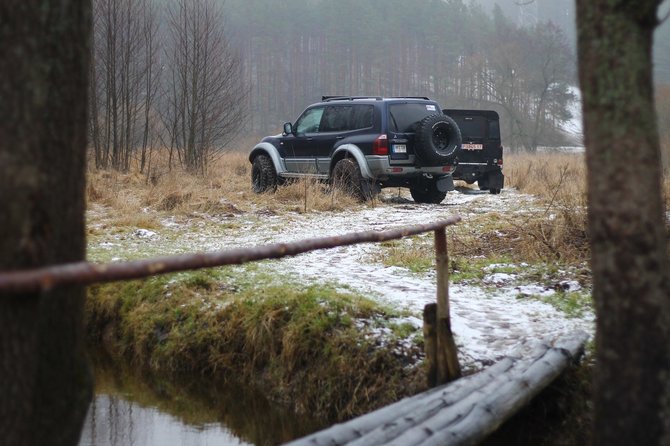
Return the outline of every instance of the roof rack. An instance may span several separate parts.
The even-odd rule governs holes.
[[[335,100],[351,100],[349,101],[365,99],[382,100],[383,98],[379,96],[322,96],[322,102],[327,102]]]
[[[422,96],[395,96],[391,98],[398,99],[415,99],[428,100],[432,100],[428,97]]]

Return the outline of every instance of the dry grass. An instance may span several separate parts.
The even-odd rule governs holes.
[[[312,180],[292,181],[278,188],[276,193],[256,194],[251,191],[251,167],[246,153],[228,152],[212,162],[206,176],[195,176],[176,168],[168,169],[166,155],[159,153],[154,155],[151,169],[141,174],[136,166],[127,174],[115,172],[90,170],[88,177],[87,195],[90,204],[100,204],[113,209],[111,224],[121,226],[158,227],[157,219],[163,214],[196,216],[201,215],[236,215],[251,212],[264,212],[278,214],[290,212],[339,211],[360,206],[355,200],[323,183]],[[487,231],[480,229],[475,238],[455,243],[468,249],[462,255],[510,255],[521,261],[560,261],[570,263],[581,263],[588,259],[588,244],[586,202],[586,171],[583,155],[565,154],[513,154],[506,157],[505,171],[506,187],[539,197],[543,203],[540,209],[524,217],[496,216],[497,223]],[[666,206],[670,210],[670,179],[666,176],[664,183]]]
[[[134,222],[140,223],[147,219],[147,211],[165,212],[174,215],[191,215],[203,212],[212,215],[247,213],[256,210],[263,210],[274,213],[293,211],[301,212],[342,210],[357,205],[353,199],[314,180],[293,181],[279,188],[276,193],[256,194],[251,190],[251,166],[245,152],[227,152],[210,163],[208,173],[203,176],[189,174],[177,167],[169,168],[166,153],[154,154],[151,167],[141,173],[135,164],[129,173],[88,169],[87,198],[89,205],[97,204],[113,208],[116,223],[130,225]]]
[[[544,202],[541,209],[520,221],[512,222],[508,232],[509,239],[516,240],[513,247],[518,257],[528,260],[560,261],[570,263],[579,263],[588,260],[587,203],[586,169],[583,156],[572,154],[532,154],[507,156],[505,169],[507,186],[514,187],[521,192],[537,196]]]
[[[513,154],[505,157],[505,187],[515,187],[521,192],[537,196],[547,200],[552,200],[562,202],[567,201],[583,207],[586,203],[586,168],[583,155],[577,154]]]
[[[520,258],[530,260],[557,260],[572,263],[587,262],[589,254],[588,246],[586,166],[583,154],[517,154],[506,157],[505,171],[507,187],[514,187],[521,192],[537,196],[543,201],[542,208],[521,221],[510,221],[509,229],[504,230],[509,236],[500,250],[512,251]],[[663,183],[666,209],[670,209],[670,176],[667,171]],[[493,248],[492,240],[483,239]],[[509,243],[510,239],[516,240],[512,247]]]

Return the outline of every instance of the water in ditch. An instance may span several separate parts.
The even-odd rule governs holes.
[[[110,361],[97,359],[93,362],[96,381],[96,394],[88,413],[79,446],[144,446],[271,445],[280,444],[308,434],[326,426],[328,422],[294,414],[284,408],[271,404],[262,393],[247,387],[234,385],[220,386],[208,384],[197,378],[177,381],[147,376],[125,367],[119,367]]]

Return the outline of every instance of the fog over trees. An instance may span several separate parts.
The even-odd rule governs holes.
[[[560,27],[565,33],[572,46],[576,45],[575,4],[574,0],[474,0],[488,12],[492,12],[496,5],[518,26],[526,26],[549,21]],[[667,20],[654,31],[654,76],[657,82],[665,84],[670,83],[670,24]],[[665,17],[670,9],[670,1],[665,0],[660,3],[660,17]]]
[[[96,167],[127,170],[132,157],[138,159],[143,172],[154,147],[169,147],[171,165],[179,165],[193,172],[205,172],[207,160],[226,148],[234,136],[244,133],[265,134],[281,130],[281,123],[295,119],[306,106],[326,95],[430,96],[447,108],[488,108],[500,112],[505,146],[512,150],[534,151],[539,147],[581,143],[579,137],[562,130],[579,120],[577,98],[575,8],[573,0],[538,0],[530,2],[514,0],[420,0],[410,3],[400,0],[225,0],[200,0],[189,2],[174,0],[94,0],[95,51],[92,72],[89,136]],[[666,23],[656,31],[655,76],[658,83],[670,83],[670,24]],[[664,1],[661,14],[670,8],[670,0]]]
[[[261,132],[279,128],[284,120],[294,119],[305,106],[319,99],[322,94],[402,96],[428,96],[451,108],[474,107],[496,109],[504,121],[503,136],[509,146],[533,150],[539,145],[562,144],[568,142],[559,128],[571,118],[570,108],[575,80],[575,56],[565,32],[558,26],[539,21],[533,26],[520,27],[499,8],[489,14],[483,8],[469,5],[460,0],[404,2],[400,0],[334,1],[322,0],[289,0],[280,4],[266,0],[227,0],[228,16],[243,56],[246,79],[251,88],[250,104],[252,129]]]

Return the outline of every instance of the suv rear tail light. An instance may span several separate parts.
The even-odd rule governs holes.
[[[455,166],[447,165],[442,168],[442,171],[446,173],[453,172],[451,171],[455,170]]]
[[[388,138],[386,134],[382,134],[374,140],[372,147],[372,153],[375,155],[388,155],[389,151],[388,142]]]

